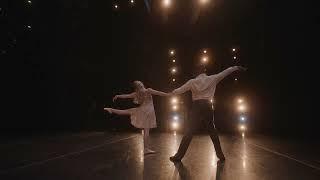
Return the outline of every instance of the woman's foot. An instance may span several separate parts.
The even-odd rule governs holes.
[[[146,148],[145,150],[144,148],[144,155],[151,154],[153,154],[157,152],[150,149]]]
[[[108,113],[112,114],[112,109],[110,108],[104,108],[104,110],[110,112]]]

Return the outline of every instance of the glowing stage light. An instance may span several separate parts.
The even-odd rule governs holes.
[[[178,100],[178,98],[174,97],[171,99],[171,103],[173,104],[177,104]]]
[[[238,79],[236,78],[233,80],[238,81]]]
[[[203,3],[203,5],[208,3],[210,1],[208,0],[199,0],[202,5]]]
[[[179,118],[176,114],[173,118],[176,122]]]
[[[177,81],[175,80],[177,79],[172,79],[173,82]]]
[[[32,1],[30,0],[26,1],[30,4],[32,4]]]
[[[131,2],[132,5],[134,2],[134,0],[129,1]]]
[[[177,104],[176,106],[175,104],[172,108],[173,110],[177,110],[178,108]]]
[[[207,52],[208,51],[204,50],[203,53],[206,54]]]
[[[118,9],[119,7],[116,3],[114,6],[115,9]]]
[[[243,168],[246,168],[246,163],[244,159],[243,162]]]
[[[177,122],[173,122],[172,125],[172,127],[173,129],[177,129],[179,125]]]
[[[243,131],[242,133],[242,138],[246,137],[245,136],[245,133]]]
[[[172,68],[171,72],[174,73],[178,72],[177,71],[177,69],[176,68]]]
[[[238,108],[239,111],[244,112],[246,110],[246,106],[244,105],[239,105]]]
[[[210,102],[213,103],[213,99],[210,99]]]
[[[239,129],[243,131],[247,128],[243,125],[240,125],[239,128]]]
[[[204,63],[208,62],[208,58],[207,57],[203,57],[202,60],[203,64]]]
[[[241,121],[245,121],[245,117],[243,116],[241,116],[240,119]]]
[[[235,52],[236,50],[237,49],[233,48],[232,51]]]
[[[234,60],[238,58],[236,57],[235,55],[233,58]]]
[[[165,7],[169,7],[171,4],[171,0],[163,0],[163,4]]]
[[[31,26],[29,25],[26,27],[29,29],[31,29]]]
[[[176,61],[177,60],[173,59],[172,62],[175,63]]]
[[[174,131],[174,135],[175,137],[177,133],[175,132],[177,131]]]
[[[174,50],[170,50],[170,55],[174,55],[175,54]]]
[[[240,98],[236,101],[240,104],[243,103],[243,99]]]

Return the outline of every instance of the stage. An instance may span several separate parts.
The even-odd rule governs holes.
[[[165,180],[186,179],[204,180],[208,179],[253,180],[278,180],[293,179],[316,180],[320,179],[320,162],[319,147],[314,144],[292,140],[273,138],[265,136],[253,136],[245,137],[223,134],[220,138],[223,150],[226,157],[225,163],[217,163],[213,145],[209,137],[204,135],[196,135],[193,139],[185,157],[181,163],[172,163],[169,159],[176,151],[182,138],[181,134],[167,133],[151,133],[151,147],[158,152],[144,157],[142,151],[142,136],[138,133],[83,132],[83,133],[64,134],[42,137],[33,137],[2,142],[1,147],[0,180],[15,179],[34,179],[45,180],[78,179],[102,180],[115,179],[152,180],[161,179]]]

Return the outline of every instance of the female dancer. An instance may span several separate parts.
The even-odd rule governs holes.
[[[117,98],[130,98],[134,99],[134,103],[141,105],[138,107],[124,110],[120,110],[111,108],[104,108],[104,110],[109,112],[111,114],[126,115],[130,116],[132,125],[137,128],[144,129],[144,154],[156,153],[152,150],[149,147],[149,129],[151,128],[155,128],[157,127],[156,120],[156,116],[155,114],[153,102],[152,95],[165,96],[169,96],[169,94],[151,89],[151,88],[146,89],[142,82],[140,81],[134,81],[133,84],[135,92],[131,93],[132,94],[116,95],[113,99],[114,102]]]

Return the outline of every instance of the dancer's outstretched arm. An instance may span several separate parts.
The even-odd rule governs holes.
[[[248,69],[241,66],[232,66],[234,67],[230,67],[221,72],[217,74],[211,76],[215,76],[216,77],[218,82],[220,81],[232,73],[236,71],[245,71]]]
[[[192,79],[188,81],[183,85],[179,88],[175,89],[172,93],[173,94],[177,94],[175,95],[181,94],[191,89],[191,85]]]
[[[135,98],[136,94],[134,91],[133,93],[129,94],[118,95],[114,96],[113,101],[114,101],[119,98],[125,99],[125,98],[129,99],[130,98]]]
[[[146,89],[152,94],[154,95],[163,96],[170,96],[170,93],[167,93],[155,90],[151,88]]]

